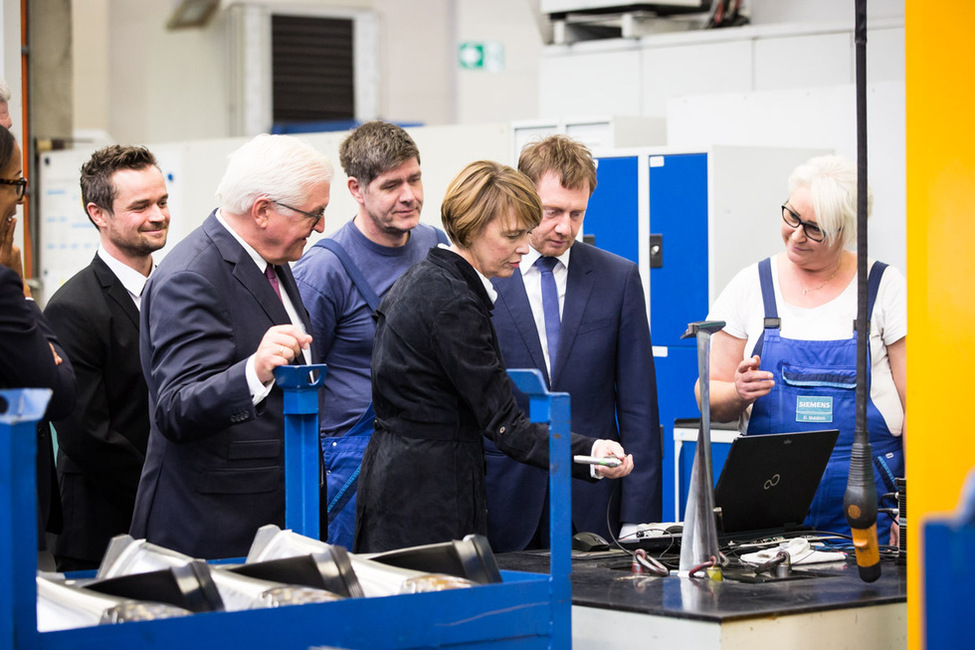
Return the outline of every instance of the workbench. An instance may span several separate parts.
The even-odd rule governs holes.
[[[860,580],[854,560],[793,569],[794,573],[813,570],[817,577],[752,584],[728,579],[717,583],[704,578],[658,577],[631,574],[630,556],[622,551],[586,553],[573,552],[571,577],[572,591],[572,648],[608,650],[650,647],[707,649],[711,648],[759,650],[763,648],[821,650],[825,648],[907,648],[906,567],[884,560],[881,579],[869,584]],[[498,555],[499,565],[504,569],[532,572],[547,572],[548,557],[542,550]]]

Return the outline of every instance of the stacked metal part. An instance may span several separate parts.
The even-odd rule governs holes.
[[[377,597],[472,587],[477,584],[502,582],[494,556],[485,538],[472,535],[460,541],[409,548],[371,556],[350,554],[346,549],[270,525],[260,528],[244,563],[213,565],[124,534],[113,539],[94,578],[68,579],[59,574],[38,574],[38,630],[49,631],[128,621],[184,616],[204,611],[234,611],[333,601],[346,598]]]

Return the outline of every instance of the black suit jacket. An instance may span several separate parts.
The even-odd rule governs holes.
[[[255,407],[245,377],[245,364],[271,326],[291,323],[286,310],[262,272],[229,231],[212,214],[168,254],[150,278],[143,293],[141,312],[141,358],[149,394],[150,436],[131,529],[133,535],[199,558],[237,557],[246,555],[257,528],[269,523],[284,526],[283,393],[277,386]],[[278,267],[278,278],[308,328],[308,319],[289,266]]]
[[[90,265],[66,282],[48,302],[45,313],[71,360],[78,380],[78,401],[69,417],[54,422],[59,442],[57,470],[64,509],[64,525],[55,547],[55,555],[98,562],[112,536],[128,532],[146,449],[149,428],[147,392],[139,357],[139,312],[124,286],[104,261],[97,254]]]
[[[55,532],[60,528],[61,508],[54,476],[53,455],[48,418],[64,417],[74,406],[76,393],[74,372],[68,356],[59,343],[53,331],[34,302],[25,299],[21,280],[15,272],[5,267],[0,267],[0,388],[20,388],[31,387],[52,389],[53,393],[43,420],[38,424],[37,485],[39,520],[41,537],[45,529]],[[51,350],[51,344],[63,360],[60,365],[56,365]]]
[[[356,551],[377,552],[407,546],[450,541],[471,533],[487,534],[488,518],[483,439],[493,440],[495,447],[519,462],[548,467],[548,425],[531,423],[515,402],[499,352],[497,338],[491,323],[491,301],[475,269],[457,253],[433,247],[425,260],[414,265],[395,283],[377,309],[377,329],[371,371],[376,427],[363,458],[357,500]],[[574,454],[588,454],[596,440],[572,433],[570,443]],[[575,478],[589,479],[590,467],[574,464],[571,470]]]

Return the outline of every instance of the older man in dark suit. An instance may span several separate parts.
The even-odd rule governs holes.
[[[645,299],[637,266],[629,261],[576,240],[596,181],[596,167],[586,147],[564,136],[553,136],[525,147],[519,159],[519,169],[533,180],[543,206],[542,222],[529,234],[531,248],[512,277],[492,280],[499,295],[492,318],[507,368],[535,367],[542,371],[551,390],[571,394],[572,430],[585,435],[618,441],[634,457],[634,471],[621,481],[573,482],[572,519],[574,530],[619,535],[623,525],[659,520],[661,513],[661,449],[655,377]],[[496,552],[548,547],[547,475],[542,470],[512,461],[486,444],[490,540]],[[518,393],[525,409],[526,398]]]
[[[273,371],[277,366],[305,362],[311,358],[308,317],[287,262],[299,259],[311,231],[323,231],[323,213],[328,203],[332,166],[322,154],[289,135],[260,135],[232,154],[217,193],[220,207],[166,256],[146,285],[141,314],[141,359],[148,387],[151,428],[146,459],[138,491],[131,534],[202,559],[246,555],[257,528],[266,524],[284,525],[283,392],[274,384]]]
[[[75,367],[80,396],[70,417],[55,422],[59,445],[57,469],[64,512],[64,525],[53,550],[59,571],[96,569],[111,538],[129,530],[149,433],[148,398],[139,357],[139,310],[144,286],[154,267],[152,253],[165,246],[170,219],[166,183],[152,153],[143,147],[113,145],[97,150],[81,168],[81,195],[88,217],[99,231],[100,245],[92,263],[67,281],[50,299],[45,312]]]

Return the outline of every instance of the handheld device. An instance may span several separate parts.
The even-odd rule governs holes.
[[[584,464],[601,466],[613,468],[618,467],[623,463],[619,458],[613,457],[598,457],[582,455],[575,455],[572,460],[577,463]]]

